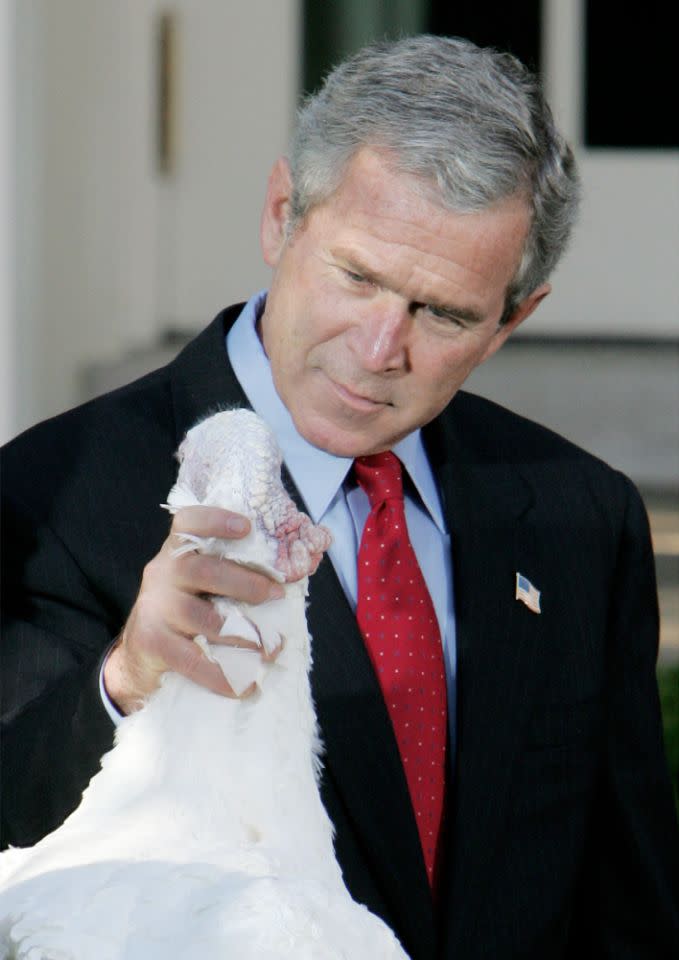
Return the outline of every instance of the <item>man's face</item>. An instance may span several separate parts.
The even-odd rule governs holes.
[[[518,267],[529,225],[528,209],[523,199],[513,198],[482,212],[463,214],[446,211],[425,196],[414,177],[392,171],[384,157],[365,148],[354,157],[338,190],[326,201],[313,209],[289,238],[285,235],[291,189],[287,163],[279,161],[271,175],[262,224],[262,246],[266,262],[275,269],[259,332],[272,369],[275,386],[302,436],[315,446],[344,457],[387,450],[412,430],[429,422],[445,407],[471,371],[496,350],[550,289],[545,285],[521,303],[505,326],[499,327],[508,287]]]

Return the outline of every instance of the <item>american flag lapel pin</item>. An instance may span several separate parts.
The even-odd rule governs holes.
[[[530,610],[537,614],[541,613],[540,602],[540,592],[524,575],[517,571],[516,578],[515,599],[519,600],[525,604]]]

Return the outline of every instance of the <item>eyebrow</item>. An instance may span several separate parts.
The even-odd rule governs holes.
[[[471,326],[483,323],[484,317],[472,308],[445,304],[432,300],[424,301],[423,300],[411,301],[411,306],[431,306],[452,317],[463,321]],[[383,281],[379,274],[373,271],[356,259],[354,255],[338,251],[334,254],[335,260],[346,269],[361,275],[367,280],[378,285],[383,285]]]
[[[434,307],[446,314],[463,321],[471,326],[477,325],[483,322],[484,318],[476,311],[470,308],[455,306],[443,305],[429,300],[425,305]]]

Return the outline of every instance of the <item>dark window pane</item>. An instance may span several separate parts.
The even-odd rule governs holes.
[[[515,0],[509,4],[506,0],[431,0],[429,31],[441,35],[466,37],[481,46],[491,46],[511,52],[532,69],[539,72],[540,68],[541,24],[541,0]]]
[[[586,73],[585,144],[592,147],[666,148],[679,146],[679,115],[677,91],[676,42],[675,31],[670,25],[672,5],[651,0],[630,9],[610,0],[589,0],[586,9]]]

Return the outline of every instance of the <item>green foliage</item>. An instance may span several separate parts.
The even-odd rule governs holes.
[[[658,667],[658,679],[662,712],[666,752],[678,811],[679,811],[679,664]]]

